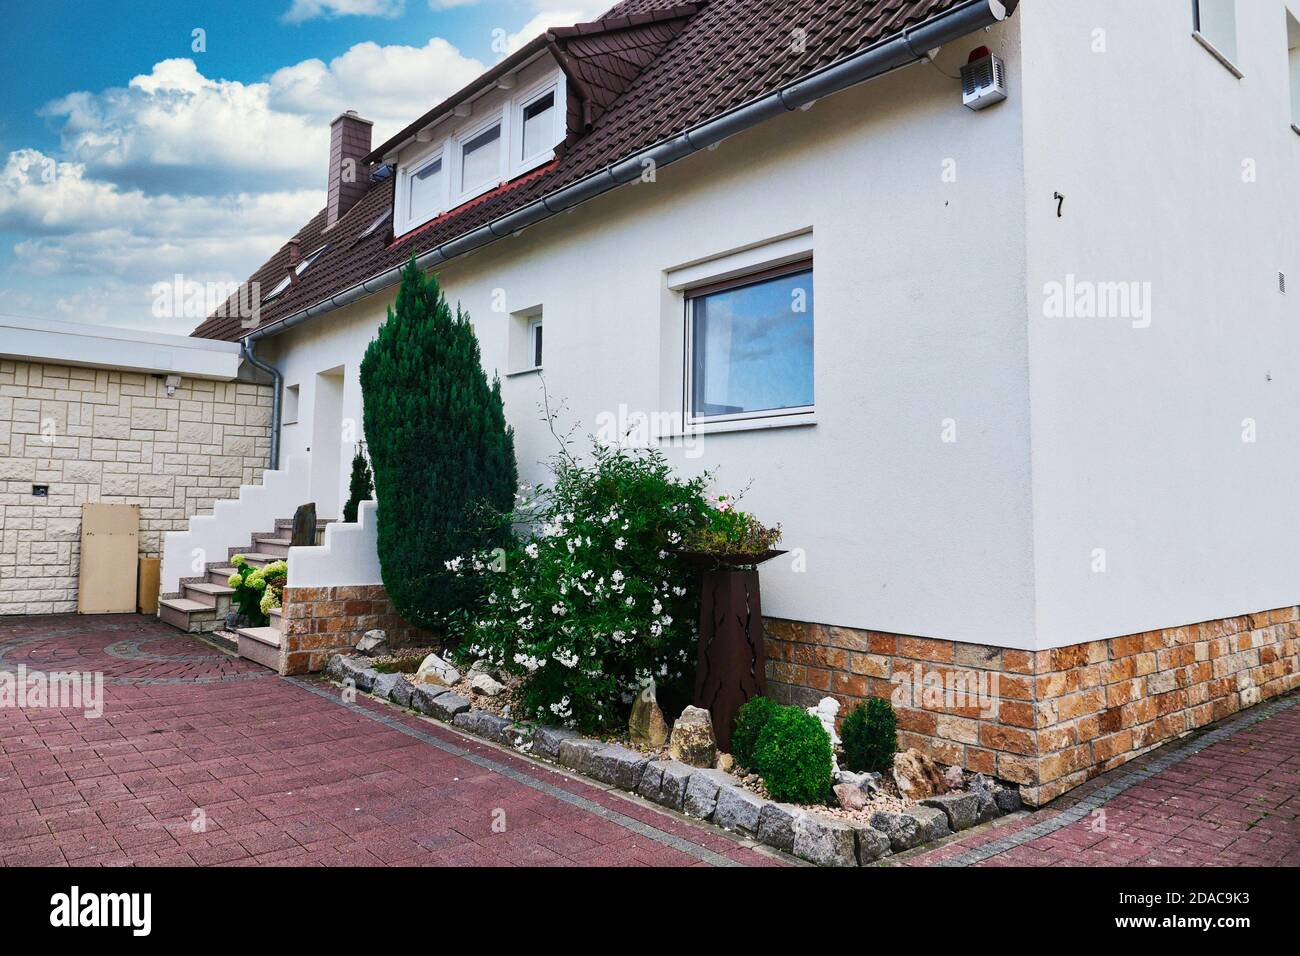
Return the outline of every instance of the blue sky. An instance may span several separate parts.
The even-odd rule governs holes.
[[[153,317],[151,288],[177,274],[200,282],[242,280],[323,205],[329,119],[349,107],[375,122],[377,143],[546,26],[593,18],[613,0],[63,0],[8,5],[0,51],[0,260],[0,313],[185,333],[192,321]]]

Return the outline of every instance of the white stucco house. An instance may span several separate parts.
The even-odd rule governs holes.
[[[1029,802],[1043,801],[1160,742],[1297,684],[1300,497],[1291,486],[1300,455],[1300,8],[1299,0],[912,1],[871,3],[625,0],[597,22],[549,31],[379,145],[356,113],[334,120],[327,206],[251,278],[262,289],[258,319],[214,315],[194,335],[236,341],[278,378],[276,471],[216,521],[167,538],[162,590],[181,594],[196,554],[243,546],[304,499],[336,518],[362,419],[358,367],[412,254],[472,316],[489,372],[501,375],[522,478],[539,480],[554,440],[536,413],[543,384],[582,432],[639,420],[682,471],[714,470],[723,490],[750,485],[747,508],[782,525],[797,558],[763,566],[771,692],[787,700],[892,694],[905,674],[973,669],[1000,679],[994,703],[901,702],[901,742],[1020,783]],[[339,638],[291,617],[291,602],[391,622],[378,577],[371,504],[356,525],[331,525],[322,547],[291,550],[284,632],[267,636],[267,659],[289,673],[319,666]]]

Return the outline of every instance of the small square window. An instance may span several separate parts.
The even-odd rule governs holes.
[[[282,414],[281,419],[283,424],[292,424],[298,422],[299,409],[300,386],[296,384],[286,386],[284,390]]]
[[[688,409],[692,420],[742,418],[811,411],[814,405],[813,358],[813,272],[811,262],[805,262],[699,289],[687,293]]]
[[[531,363],[533,368],[541,368],[543,364],[543,324],[540,317],[531,321],[529,325],[529,342]]]
[[[494,182],[500,175],[501,160],[500,153],[501,125],[498,122],[465,142],[462,147],[461,170],[461,193],[467,193]]]

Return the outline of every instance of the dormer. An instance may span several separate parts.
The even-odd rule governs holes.
[[[410,140],[384,157],[395,166],[394,234],[403,234],[552,160],[566,136],[565,107],[567,93],[565,76],[549,53],[544,51],[514,72],[502,75],[477,94],[454,104],[444,115],[433,118],[414,133]]]
[[[561,149],[583,135],[680,30],[701,4],[686,4],[662,10],[553,29],[525,45],[373,151],[364,160],[389,164],[395,169],[393,235],[401,236],[555,159]]]

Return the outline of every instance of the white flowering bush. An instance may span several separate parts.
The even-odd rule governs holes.
[[[672,550],[706,520],[705,478],[677,478],[659,452],[596,446],[589,463],[563,455],[556,460],[553,485],[530,489],[514,519],[532,530],[503,555],[480,555],[448,562],[449,571],[484,578],[486,597],[481,611],[467,625],[460,654],[467,659],[486,658],[492,665],[520,677],[520,717],[594,732],[624,727],[634,695],[652,679],[661,687],[693,683],[698,611],[698,577]]]

